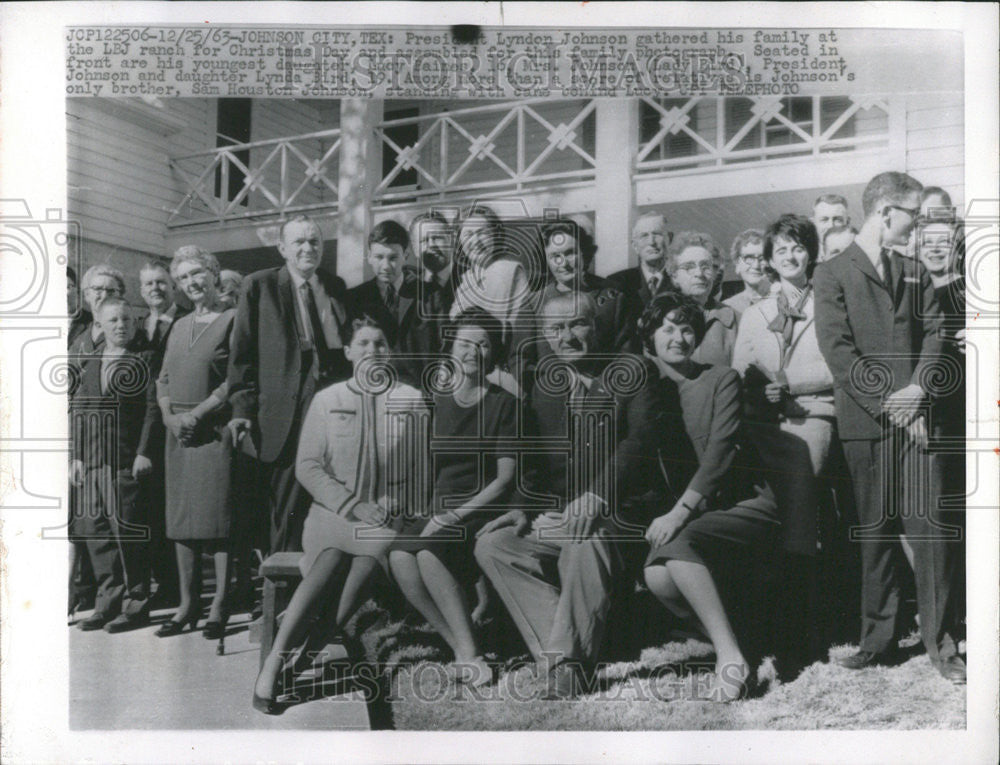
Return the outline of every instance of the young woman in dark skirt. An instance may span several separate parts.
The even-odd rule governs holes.
[[[668,293],[652,300],[639,322],[640,340],[660,371],[662,385],[674,388],[680,411],[666,413],[673,452],[662,459],[675,500],[667,512],[652,521],[646,535],[652,549],[645,563],[645,580],[651,592],[678,617],[696,619],[716,650],[716,671],[710,698],[727,702],[744,696],[751,678],[751,668],[737,640],[722,593],[754,580],[754,562],[773,545],[780,527],[772,492],[737,459],[740,430],[740,379],[729,367],[699,364],[690,359],[705,331],[704,316],[698,305],[683,297]],[[751,597],[752,586],[738,596]]]
[[[451,358],[450,371],[434,385],[443,391],[433,395],[430,464],[434,491],[428,513],[409,522],[388,555],[392,574],[408,600],[446,640],[456,655],[455,679],[475,685],[491,681],[491,674],[476,643],[465,584],[478,573],[472,554],[477,530],[498,513],[506,511],[505,503],[514,485],[516,455],[511,447],[517,437],[516,398],[485,379],[503,357],[503,324],[481,308],[460,313],[446,333],[445,343]]]

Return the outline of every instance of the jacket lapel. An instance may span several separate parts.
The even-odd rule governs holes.
[[[886,289],[884,284],[867,255],[858,245],[852,244],[849,250],[852,264],[862,272],[867,277],[883,289]]]

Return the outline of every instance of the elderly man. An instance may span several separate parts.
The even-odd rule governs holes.
[[[821,243],[825,234],[830,229],[836,227],[850,226],[850,217],[848,211],[848,204],[846,198],[838,194],[824,194],[817,198],[814,203],[812,220],[817,230]]]
[[[97,264],[89,268],[84,274],[82,284],[83,299],[92,317],[102,302],[110,297],[123,297],[125,292],[125,279],[121,271],[107,264]],[[75,339],[69,348],[71,356],[92,354],[101,350],[104,342],[103,333],[99,325],[92,320],[85,329],[77,329]]]
[[[570,699],[590,683],[604,635],[615,583],[623,579],[622,551],[612,540],[631,531],[638,545],[642,539],[641,523],[630,527],[638,500],[657,473],[641,463],[653,449],[662,410],[653,383],[658,376],[640,357],[623,355],[604,369],[595,358],[597,305],[588,293],[559,293],[548,296],[541,308],[542,323],[554,356],[540,364],[527,403],[539,432],[559,445],[543,452],[532,483],[532,495],[549,496],[558,509],[539,515],[532,523],[522,509],[512,510],[488,523],[479,534],[475,556],[499,593],[539,666],[547,672],[546,699]],[[617,385],[623,377],[631,378],[628,387]],[[612,365],[625,375],[612,374]]]
[[[233,414],[229,426],[237,443],[249,431],[268,480],[271,527],[270,552],[301,550],[301,527],[311,499],[294,477],[295,457],[302,417],[317,389],[350,376],[351,370],[342,350],[346,318],[344,281],[319,270],[324,242],[318,225],[303,215],[287,220],[279,230],[278,250],[286,265],[253,273],[244,280],[232,332],[228,385]]]
[[[619,271],[607,278],[625,292],[638,295],[644,308],[654,296],[671,288],[670,278],[665,271],[667,248],[671,240],[671,235],[666,228],[666,220],[663,214],[655,211],[648,211],[640,214],[633,227],[631,241],[632,251],[638,260],[637,266]]]
[[[141,331],[148,342],[150,349],[161,356],[165,346],[166,337],[176,319],[184,313],[174,301],[173,283],[166,265],[158,260],[149,260],[144,263],[139,272],[140,284],[140,294],[150,312],[141,319]]]
[[[859,517],[862,564],[862,630],[859,652],[839,661],[844,668],[859,669],[896,660],[900,626],[900,578],[908,573],[899,545],[900,526],[911,544],[921,635],[931,661],[946,679],[964,684],[967,670],[957,651],[956,632],[960,616],[956,613],[955,560],[960,541],[950,540],[938,503],[942,486],[941,464],[927,451],[927,386],[935,381],[934,367],[942,361],[941,316],[932,281],[923,264],[900,255],[920,214],[922,184],[904,173],[889,172],[876,175],[865,189],[862,199],[865,219],[853,244],[817,269],[815,276],[817,337],[821,351],[834,377],[837,426],[855,491]]]

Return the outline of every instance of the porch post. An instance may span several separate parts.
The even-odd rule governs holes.
[[[347,99],[340,100],[340,135],[337,232],[337,273],[350,287],[361,283],[365,276],[364,256],[367,240],[372,224],[372,195],[381,178],[381,150],[373,131],[382,118],[383,105],[380,99]]]
[[[631,229],[634,215],[635,193],[633,174],[638,145],[638,100],[634,98],[598,98],[596,110],[596,186],[595,233],[598,248],[594,268],[597,274],[603,276],[629,266]]]

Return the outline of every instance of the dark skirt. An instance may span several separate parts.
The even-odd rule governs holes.
[[[170,540],[215,540],[229,538],[232,512],[231,477],[233,458],[233,451],[228,430],[224,426],[205,423],[199,425],[197,440],[190,446],[183,446],[168,429],[166,437],[166,534]]]
[[[736,554],[740,559],[768,549],[774,545],[780,530],[780,523],[773,511],[750,506],[737,505],[731,508],[706,512],[689,522],[672,540],[650,551],[645,562],[646,566],[662,564],[669,560],[680,560],[703,564],[710,568],[722,558]]]
[[[494,516],[488,513],[475,513],[463,519],[461,525],[449,527],[449,533],[426,537],[419,536],[428,523],[430,518],[418,518],[410,520],[403,528],[390,550],[397,550],[414,554],[423,550],[431,552],[450,569],[454,567],[465,568],[465,564],[473,559],[473,550],[476,540],[476,533]]]

